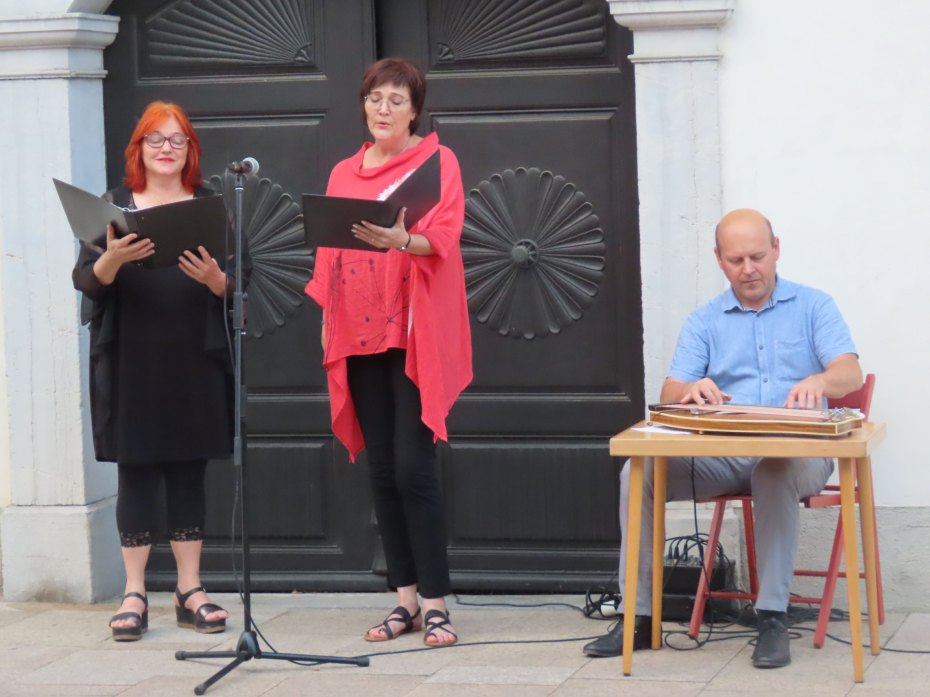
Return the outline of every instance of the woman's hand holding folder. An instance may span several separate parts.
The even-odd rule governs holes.
[[[93,269],[95,275],[102,285],[112,284],[120,267],[125,263],[139,261],[154,254],[155,249],[153,240],[147,238],[139,239],[137,234],[133,232],[122,236],[117,236],[113,225],[107,225],[106,243],[107,248],[94,264]]]

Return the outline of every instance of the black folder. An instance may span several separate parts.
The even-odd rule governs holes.
[[[382,201],[311,194],[303,194],[304,222],[308,245],[312,247],[331,247],[383,252],[388,250],[374,247],[353,236],[351,226],[363,220],[385,227],[393,225],[400,209],[406,206],[405,227],[409,230],[440,201],[440,155],[438,149],[390,194],[387,199]]]
[[[226,208],[222,196],[209,196],[135,210],[121,208],[93,194],[54,178],[55,185],[74,236],[82,241],[100,246],[105,245],[106,226],[112,222],[119,237],[134,231],[142,238],[151,238],[155,244],[155,253],[139,262],[143,268],[158,268],[175,265],[185,250],[196,251],[199,245],[204,246],[213,257],[222,257],[226,252]]]

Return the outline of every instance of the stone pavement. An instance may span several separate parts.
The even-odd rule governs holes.
[[[369,644],[360,637],[392,608],[393,594],[254,594],[253,615],[261,631],[279,652],[347,656],[372,654],[369,667],[333,665],[299,666],[284,661],[261,659],[243,663],[206,692],[217,697],[353,697],[364,695],[399,697],[660,697],[814,696],[835,697],[922,697],[930,693],[930,655],[884,651],[877,658],[866,652],[865,683],[853,683],[850,648],[830,638],[822,651],[812,648],[812,624],[803,625],[792,645],[793,665],[776,671],[755,670],[750,665],[751,648],[746,637],[726,638],[725,629],[715,630],[712,641],[694,651],[637,651],[632,676],[622,677],[620,659],[588,659],[580,652],[584,641],[607,630],[609,623],[584,618],[580,612],[564,606],[528,607],[475,607],[449,602],[453,621],[463,640],[456,648],[423,649],[422,632],[403,636],[392,642]],[[137,643],[113,643],[106,623],[118,604],[76,605],[0,602],[0,696],[77,697],[156,697],[194,694],[194,688],[229,661],[222,659],[175,660],[176,650],[233,650],[242,629],[242,605],[235,595],[212,596],[233,614],[226,634],[202,635],[175,627],[171,594],[152,593],[149,632]],[[930,651],[930,614],[889,615],[882,631],[884,648]],[[529,605],[548,602],[581,605],[581,596],[462,596],[463,602]],[[848,625],[836,621],[830,634],[847,638]],[[681,648],[693,645],[685,636],[672,636],[670,641]],[[682,630],[676,623],[665,623],[665,631]]]

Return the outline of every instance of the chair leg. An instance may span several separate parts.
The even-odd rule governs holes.
[[[824,585],[817,625],[814,636],[814,646],[819,649],[824,645],[838,577],[846,575],[840,569],[842,556],[843,538],[843,523],[841,515],[838,519],[833,546],[827,570],[825,576]],[[878,541],[877,523],[873,509],[873,524],[875,543],[876,586],[879,624],[883,625],[885,620],[879,546]]]
[[[750,499],[743,500],[743,509],[744,525],[746,540],[747,562],[750,584],[750,591],[753,603],[758,596],[759,590],[759,584],[757,571],[756,550],[754,532],[754,522],[752,504]]]
[[[823,648],[833,604],[837,579],[840,574],[840,565],[842,557],[843,539],[843,523],[841,514],[838,518],[835,535],[824,583],[823,593],[820,603],[820,609],[814,637],[814,648]]]
[[[695,596],[695,601],[688,633],[691,638],[697,639],[702,622],[707,600],[709,596],[709,580],[714,570],[714,564],[726,506],[726,501],[716,501],[708,537],[708,541],[704,555],[704,570],[700,577]]]

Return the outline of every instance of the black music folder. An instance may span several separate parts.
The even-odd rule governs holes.
[[[307,242],[310,247],[331,247],[383,252],[388,250],[374,247],[353,236],[351,226],[363,220],[385,227],[393,225],[400,209],[406,206],[405,227],[409,230],[439,202],[441,193],[440,176],[440,155],[438,149],[406,179],[397,188],[386,200],[382,201],[310,194],[303,194],[303,208]]]
[[[202,244],[213,257],[223,257],[227,250],[227,223],[226,208],[222,196],[208,196],[136,210],[120,208],[98,196],[61,181],[53,179],[69,223],[75,237],[87,243],[105,246],[106,225],[113,223],[118,237],[135,231],[141,238],[151,238],[155,244],[155,253],[137,263],[144,268],[158,268],[175,265],[185,249],[195,251]]]

